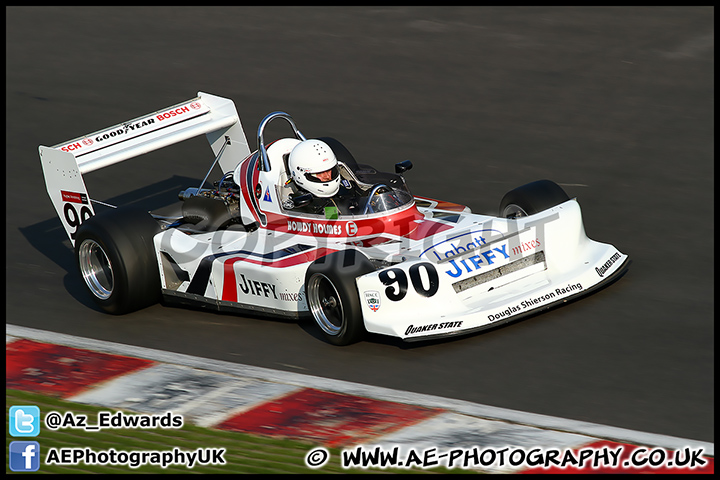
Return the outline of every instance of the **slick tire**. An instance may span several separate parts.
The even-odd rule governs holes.
[[[160,297],[160,279],[152,239],[161,230],[159,225],[148,212],[130,208],[122,208],[91,217],[79,227],[75,240],[75,259],[85,285],[95,303],[105,312],[118,315],[141,309],[156,303]]]
[[[371,262],[362,254],[355,250],[346,250],[332,253],[317,260],[309,266],[305,278],[305,288],[307,301],[311,313],[323,336],[329,343],[340,346],[352,344],[362,339],[366,332],[364,326],[361,309],[361,304],[355,281],[357,277],[371,272],[375,270]]]
[[[549,180],[540,180],[519,187],[506,193],[500,203],[499,212],[499,216],[503,218],[514,218],[532,215],[565,202],[570,198],[563,189],[555,183]]]

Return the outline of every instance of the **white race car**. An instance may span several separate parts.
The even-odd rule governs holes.
[[[288,172],[287,155],[305,138],[287,112],[272,112],[261,121],[257,134],[257,151],[251,152],[233,101],[201,92],[196,98],[52,147],[39,146],[47,191],[73,245],[79,270],[93,299],[107,313],[124,314],[158,302],[201,305],[216,309],[285,317],[312,316],[329,343],[343,345],[359,341],[366,331],[411,341],[464,334],[500,325],[580,297],[618,278],[627,269],[628,257],[611,245],[590,240],[585,234],[579,204],[554,183],[543,179],[512,190],[502,198],[498,216],[476,215],[465,206],[411,195],[402,173],[413,166],[408,161],[397,163],[393,174],[357,162],[341,143],[331,138],[321,138],[336,154],[342,187],[337,197],[338,208],[302,209],[314,199],[296,186]],[[204,133],[216,157],[201,184],[180,192],[176,211],[164,214],[108,205],[90,198],[81,175]],[[290,125],[292,136],[265,143],[264,128],[278,118]],[[212,185],[205,184],[216,164],[221,173]],[[106,211],[95,214],[98,204]]]

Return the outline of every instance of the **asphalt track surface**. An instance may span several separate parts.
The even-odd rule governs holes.
[[[659,8],[379,8],[108,8],[12,7],[6,9],[6,310],[8,323],[103,340],[476,402],[483,404],[649,432],[714,442],[714,8]],[[395,162],[411,158],[415,168],[406,174],[413,193],[469,205],[477,213],[494,214],[505,191],[539,178],[551,178],[579,199],[590,238],[613,244],[633,259],[629,272],[614,285],[580,301],[492,331],[452,340],[409,345],[381,336],[342,349],[322,342],[311,322],[272,321],[158,305],[123,317],[107,316],[94,307],[75,268],[69,242],[46,194],[37,150],[194,97],[199,90],[234,99],[252,148],[258,123],[269,112],[282,109],[292,115],[305,135],[340,138],[359,161],[390,170]],[[157,208],[175,201],[179,191],[201,180],[213,158],[202,136],[85,176],[92,199]]]

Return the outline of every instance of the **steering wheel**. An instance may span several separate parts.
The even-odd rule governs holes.
[[[373,198],[376,194],[388,192],[392,192],[392,189],[383,183],[377,183],[371,188],[370,193],[361,214],[367,214],[369,210],[369,213],[374,213],[371,205]]]

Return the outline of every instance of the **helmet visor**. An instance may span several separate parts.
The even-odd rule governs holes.
[[[306,173],[305,176],[308,181],[316,183],[327,183],[337,179],[339,176],[339,170],[336,166],[322,172],[312,173]]]

